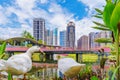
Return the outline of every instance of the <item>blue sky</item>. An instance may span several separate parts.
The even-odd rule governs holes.
[[[106,4],[104,0],[0,0],[0,34],[0,38],[6,39],[7,38],[21,36],[21,34],[23,30],[27,30],[29,32],[33,33],[32,26],[32,22],[33,18],[38,18],[40,17],[45,19],[46,21],[46,28],[52,29],[58,27],[59,31],[67,29],[66,28],[66,26],[69,21],[73,21],[76,25],[76,38],[77,40],[80,36],[85,34],[86,35],[90,32],[96,31],[90,27],[95,25],[91,22],[94,20],[97,20],[91,16],[95,13],[94,9],[95,7],[100,8],[102,9],[102,5]]]

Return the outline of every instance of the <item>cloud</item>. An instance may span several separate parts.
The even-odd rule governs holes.
[[[6,24],[9,20],[8,21],[6,14],[5,16],[5,11],[3,7],[0,5],[0,25],[2,25]]]
[[[78,40],[82,35],[87,35],[91,32],[97,32],[100,31],[92,28],[92,27],[97,25],[93,24],[92,20],[93,21],[95,21],[102,22],[102,21],[91,16],[95,14],[95,8],[98,8],[102,10],[103,9],[103,5],[105,5],[105,0],[90,0],[92,1],[86,0],[77,0],[83,3],[87,6],[89,7],[85,9],[87,10],[85,11],[88,11],[88,15],[82,19],[78,21],[74,21],[76,22],[76,27],[77,25],[76,30],[76,35],[77,33],[76,37],[77,35],[76,39]]]
[[[51,4],[48,0],[15,0],[15,2],[8,6],[4,7],[0,5],[0,17],[1,15],[0,21],[0,25],[3,26],[4,26],[9,23],[13,23],[15,27],[16,26],[19,26],[12,22],[12,21],[14,18],[10,15],[15,14],[16,18],[16,22],[20,23],[19,27],[16,28],[12,27],[12,25],[4,27],[0,27],[0,37],[5,39],[7,38],[21,36],[21,33],[25,30],[26,30],[32,34],[33,33],[32,26],[33,26],[32,23],[33,18],[37,18],[41,17],[45,19],[46,21],[46,27],[53,28],[58,27],[59,31],[66,30],[67,23],[70,21],[71,21],[75,22],[76,26],[76,40],[77,40],[84,34],[88,35],[89,32],[97,31],[93,29],[90,27],[95,25],[91,22],[96,19],[90,16],[94,10],[95,7],[99,7],[104,4],[104,1],[98,0],[90,0],[92,1],[86,0],[78,0],[89,6],[89,10],[88,8],[86,8],[86,11],[90,10],[89,11],[88,16],[84,17],[83,19],[79,20],[73,17],[74,15],[75,14],[71,13],[65,8],[60,5],[55,1],[54,0]],[[44,4],[48,4],[45,9],[43,8]],[[41,5],[38,8],[37,4]],[[66,0],[63,0],[63,2],[66,2]],[[13,18],[8,18],[11,16]],[[7,29],[7,33],[6,31]]]
[[[16,21],[21,24],[19,26],[18,28],[13,28],[11,24],[9,27],[9,29],[7,29],[8,26],[5,27],[7,28],[3,28],[3,30],[1,27],[1,31],[8,30],[8,32],[11,32],[11,37],[13,37],[21,34],[20,33],[20,32],[17,31],[21,31],[22,33],[23,29],[24,24],[25,25],[30,27],[28,28],[30,29],[24,28],[28,31],[32,33],[32,22],[33,18],[40,17],[44,18],[50,25],[46,26],[49,27],[49,26],[52,27],[65,27],[66,25],[66,23],[70,18],[71,20],[72,14],[68,13],[67,10],[68,9],[64,9],[59,5],[55,2],[49,4],[49,6],[47,6],[48,10],[48,11],[40,7],[37,7],[36,4],[38,4],[37,0],[16,0],[13,4],[5,7],[3,8],[1,5],[0,8],[1,12],[0,13],[2,19],[0,19],[0,25],[5,26],[5,25],[3,24],[8,24],[8,22],[12,22],[13,18],[8,18],[10,17],[14,17],[10,15],[13,14],[16,16]],[[43,2],[41,3],[49,2],[47,0],[40,0]],[[4,33],[4,38],[6,35],[6,38],[8,38],[7,33],[5,35]],[[16,25],[14,22],[14,26],[17,26],[19,25]],[[4,10],[6,13],[8,14],[4,14]],[[16,30],[16,34],[14,34],[15,32]],[[12,33],[13,31],[13,35]],[[3,34],[0,34],[2,35],[3,35]],[[1,33],[3,32],[0,32]]]
[[[44,4],[49,2],[47,1],[49,0],[40,0],[40,3]]]
[[[105,5],[105,0],[90,0],[92,1],[86,0],[77,0],[83,3],[89,7],[89,8],[88,12],[89,10],[88,14],[90,17],[93,13],[94,15],[95,10],[94,9],[96,8],[103,9],[103,5]]]

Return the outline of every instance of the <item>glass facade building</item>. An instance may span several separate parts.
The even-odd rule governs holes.
[[[60,31],[60,39],[59,37],[60,41],[60,46],[65,47],[66,47],[66,31]]]
[[[75,24],[73,22],[69,22],[67,26],[66,39],[66,47],[70,47],[73,48],[75,47]]]
[[[44,43],[45,39],[45,20],[41,18],[34,18],[33,21],[33,36],[34,36],[36,40],[42,40]]]

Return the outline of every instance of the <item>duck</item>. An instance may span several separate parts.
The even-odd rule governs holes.
[[[58,70],[64,75],[69,78],[72,78],[78,75],[80,71],[84,66],[85,68],[85,64],[81,64],[77,62],[72,58],[62,58],[58,60]]]
[[[30,48],[24,53],[14,55],[9,58],[7,59],[9,60],[2,60],[1,58],[0,63],[0,71],[5,71],[12,74],[13,75],[24,75],[25,74],[32,69],[32,62],[31,57],[34,52],[39,52],[39,51],[43,52],[40,48],[39,46],[33,46]]]

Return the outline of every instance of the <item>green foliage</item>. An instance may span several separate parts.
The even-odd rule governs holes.
[[[117,32],[117,27],[118,23],[120,20],[120,1],[117,5],[116,3],[116,7],[115,7],[111,16],[110,22],[110,26],[112,26],[115,32],[116,30]]]
[[[118,70],[120,67],[119,65],[114,71],[113,75],[112,76],[112,80],[114,80],[114,79],[116,75],[115,75]]]
[[[6,46],[6,42],[4,42],[0,47],[0,55],[4,53]]]
[[[93,76],[89,79],[92,80],[99,80],[96,76]]]
[[[85,74],[92,72],[92,66],[89,64],[87,64],[85,68],[80,72],[80,75],[83,76],[85,72]]]
[[[101,23],[94,21],[93,22],[93,23],[101,27],[105,27],[106,29],[107,26]]]
[[[97,8],[94,9],[98,12],[98,13],[103,14],[103,11]]]
[[[108,28],[112,30],[112,27],[110,25],[110,19],[115,6],[112,2],[109,1],[109,3],[108,1],[104,9],[103,15],[103,19],[104,23],[108,26]]]
[[[27,44],[27,47],[32,47],[32,44]]]
[[[92,28],[104,31],[110,31],[110,29],[103,27],[92,27]]]
[[[0,47],[0,60],[4,54],[3,54],[6,48],[6,42],[4,42]],[[12,77],[10,73],[8,73],[8,80],[12,80]]]
[[[117,59],[116,63],[118,67],[119,65],[119,36],[120,30],[119,32],[120,29],[118,25],[119,22],[120,24],[120,0],[106,0],[106,4],[107,3],[104,8],[103,15],[103,20],[108,29],[109,29],[113,32],[113,36],[115,39],[115,50],[117,58]],[[120,79],[118,75],[117,78],[117,80],[120,80]],[[119,76],[119,74],[119,71],[116,70],[116,72],[115,70],[116,73],[117,71]],[[115,74],[114,72],[114,76],[115,76]],[[111,79],[114,80],[114,79],[115,78]]]
[[[98,18],[102,18],[100,19],[104,18],[102,16],[97,14],[98,15],[94,15],[94,17]]]
[[[30,34],[32,33],[28,32],[26,30],[22,32],[22,37],[27,38],[34,39],[34,37]]]
[[[38,42],[39,44],[43,44],[43,40],[39,40]]]
[[[93,16],[97,18],[103,19],[103,15],[102,17],[103,11],[97,8],[95,8],[95,9],[97,13],[97,14]]]
[[[104,69],[105,61],[106,63],[107,58],[102,58],[100,61],[100,66],[103,70]]]
[[[0,60],[4,54],[3,54],[5,51],[6,46],[6,42],[4,42],[0,47]]]
[[[95,42],[102,43],[112,43],[112,39],[110,38],[99,38],[95,40]]]
[[[8,75],[8,80],[12,80],[12,76],[9,72]]]

